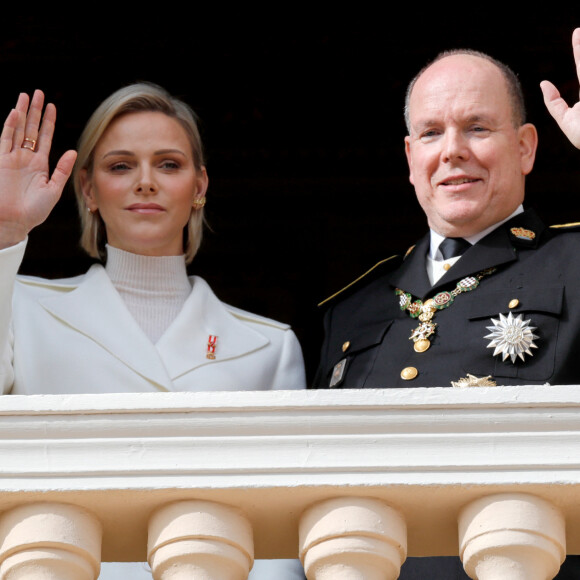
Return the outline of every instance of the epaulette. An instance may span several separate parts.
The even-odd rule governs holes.
[[[560,231],[580,231],[580,222],[571,222],[569,223],[561,224],[557,224],[549,226],[550,229],[552,229]]]
[[[338,297],[343,295],[347,291],[351,290],[361,282],[369,280],[374,274],[378,274],[380,269],[382,273],[382,267],[388,263],[392,263],[392,267],[396,267],[399,263],[398,259],[402,258],[398,255],[394,255],[386,259],[380,261],[360,276],[341,289],[318,304],[319,307],[324,305]]]

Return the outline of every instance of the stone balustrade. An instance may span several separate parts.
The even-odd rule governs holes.
[[[480,580],[537,580],[555,576],[566,554],[580,554],[580,389],[575,386],[502,387],[362,390],[350,391],[171,393],[99,395],[8,396],[0,398],[0,580],[95,580],[101,561],[149,561],[156,580],[203,579],[244,580],[256,558],[300,558],[310,580],[367,580],[396,578],[406,556],[460,555],[469,575]]]

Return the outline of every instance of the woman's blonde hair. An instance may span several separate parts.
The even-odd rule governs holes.
[[[192,147],[194,166],[198,172],[203,171],[205,164],[203,148],[195,112],[184,102],[169,94],[164,88],[152,83],[140,82],[119,89],[102,102],[89,119],[79,139],[77,149],[77,159],[73,173],[73,184],[81,221],[81,247],[92,257],[106,260],[106,234],[105,225],[98,211],[92,213],[87,211],[81,185],[81,175],[85,169],[88,177],[92,175],[95,149],[104,133],[113,121],[125,114],[137,112],[161,112],[178,121],[185,131]],[[203,207],[192,211],[187,225],[184,229],[184,240],[183,244],[186,263],[190,264],[198,250],[201,242],[204,219]]]

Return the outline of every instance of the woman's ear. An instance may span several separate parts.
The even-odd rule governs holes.
[[[198,173],[196,180],[196,188],[194,193],[193,200],[194,206],[203,206],[207,193],[209,182],[209,180],[206,169],[203,165],[201,169]]]
[[[94,198],[93,192],[93,188],[92,183],[89,177],[87,169],[82,169],[79,174],[79,180],[82,193],[84,199],[87,207],[92,213],[96,211],[98,207]]]
[[[201,170],[197,177],[197,190],[193,197],[199,198],[205,197],[208,189],[209,181],[208,175],[205,166],[202,166]]]

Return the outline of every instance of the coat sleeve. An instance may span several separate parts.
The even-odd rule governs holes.
[[[14,379],[12,360],[12,300],[16,276],[24,255],[26,240],[16,245],[0,251],[0,369],[0,393],[5,394],[10,392]]]
[[[290,329],[285,329],[283,333],[278,365],[272,386],[272,390],[293,390],[306,388],[306,381],[304,361],[301,346],[294,332]]]

